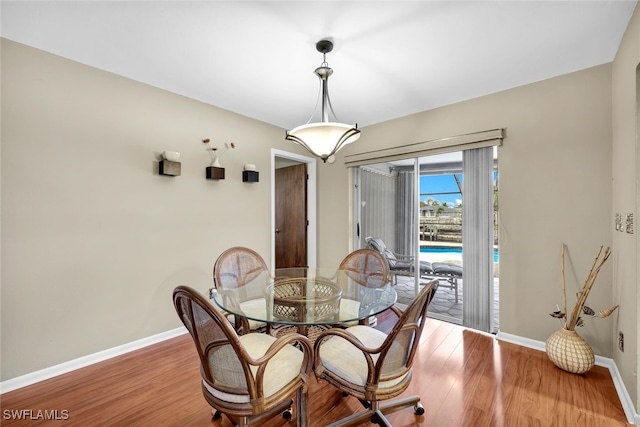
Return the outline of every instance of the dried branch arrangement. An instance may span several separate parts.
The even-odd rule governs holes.
[[[550,316],[561,319],[562,325],[564,329],[571,330],[584,325],[583,316],[605,318],[611,315],[620,305],[617,305],[601,311],[596,314],[595,311],[586,305],[586,301],[599,273],[600,270],[611,254],[610,248],[601,246],[593,262],[589,273],[581,290],[576,294],[577,300],[569,318],[567,318],[567,303],[565,273],[565,249],[566,245],[562,243],[562,279],[563,301],[563,309],[550,313]]]
[[[209,154],[211,158],[211,166],[220,167],[219,160],[224,155],[227,150],[236,148],[236,144],[232,142],[232,143],[224,143],[224,149],[219,151],[217,147],[210,147],[208,144],[210,143],[210,139],[209,138],[201,140],[206,145],[206,149]]]

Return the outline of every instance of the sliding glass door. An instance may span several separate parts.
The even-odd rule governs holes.
[[[430,315],[435,318],[459,324],[463,324],[463,311],[464,295],[462,285],[463,268],[462,255],[463,251],[462,222],[463,210],[462,199],[464,178],[462,164],[462,152],[458,152],[429,156],[424,156],[419,159],[420,171],[420,261],[430,264],[440,284],[439,289],[430,307]]]
[[[355,235],[356,246],[362,247],[383,245],[387,249],[400,305],[409,304],[425,283],[433,279],[439,280],[440,287],[429,309],[429,316],[490,332],[497,332],[497,280],[494,276],[497,248],[495,217],[497,174],[496,150],[492,147],[413,158],[354,167]],[[406,268],[406,262],[412,263],[411,268]]]
[[[373,164],[354,168],[354,194],[356,218],[356,234],[354,238],[356,247],[372,247],[385,253],[393,272],[393,280],[399,296],[398,303],[404,305],[410,303],[415,296],[419,285],[419,279],[414,270],[416,256],[418,252],[417,211],[417,202],[415,196],[416,186],[415,159],[400,162]]]

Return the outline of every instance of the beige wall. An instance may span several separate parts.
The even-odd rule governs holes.
[[[629,392],[636,404],[636,408],[640,408],[640,385],[637,380],[637,372],[640,367],[640,332],[638,326],[638,309],[640,305],[638,289],[638,269],[640,265],[638,247],[640,236],[640,227],[638,227],[638,207],[640,203],[640,188],[637,183],[640,182],[640,150],[638,150],[638,132],[640,96],[640,72],[638,68],[640,61],[640,8],[636,7],[613,63],[612,74],[613,148],[613,213],[635,213],[635,234],[613,232],[614,258],[614,299],[622,302],[621,307],[612,327],[612,335],[623,330],[625,339],[625,351],[621,352],[614,346],[614,359]]]
[[[211,286],[211,271],[216,255],[233,244],[253,247],[270,262],[270,149],[303,152],[284,140],[282,129],[2,39],[2,276],[1,341],[2,381],[175,328],[180,324],[171,303],[171,290],[179,283],[189,284],[204,292]],[[225,181],[205,180],[205,168],[210,162],[200,139],[208,137],[215,143],[236,142],[237,148],[224,154],[221,164],[227,168]],[[182,175],[176,178],[157,175],[157,157],[162,150],[182,152]],[[243,163],[256,163],[261,182],[249,185],[240,181]]]
[[[500,194],[500,328],[503,332],[543,341],[561,325],[547,314],[562,302],[560,264],[561,242],[568,244],[567,282],[571,296],[582,285],[599,245],[611,245],[611,65],[604,65],[571,74],[364,128],[360,140],[343,151],[336,165],[348,154],[497,128],[506,128],[506,138],[499,150]],[[320,181],[320,198],[339,200],[339,212],[330,212],[342,225],[330,236],[349,235],[343,203],[348,198],[347,173],[336,166],[336,173]],[[589,321],[579,332],[590,342],[597,354],[610,357],[612,353],[611,319]],[[588,301],[592,307],[602,309],[611,305],[612,296],[611,289],[612,263],[607,263]],[[341,249],[328,244],[330,237],[325,234],[326,239],[321,246],[320,258],[331,256],[328,249]],[[325,205],[321,199],[319,204],[322,213]]]

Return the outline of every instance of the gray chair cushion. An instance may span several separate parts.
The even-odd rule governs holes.
[[[367,242],[371,248],[377,251],[383,255],[386,259],[389,264],[390,269],[394,269],[395,266],[398,262],[396,256],[388,249],[384,243],[380,238],[375,238],[371,237],[366,239]]]
[[[398,260],[394,253],[389,250],[380,238],[369,237],[365,239],[371,248],[381,253],[388,261],[389,267],[392,272],[405,271],[413,271],[414,267],[412,262],[407,260]],[[431,263],[426,261],[420,261],[420,271],[421,275],[430,274],[434,274],[434,269]]]
[[[433,273],[441,275],[448,275],[456,277],[462,277],[462,270],[463,272],[462,266],[456,264],[444,263],[433,263]]]
[[[398,270],[407,271],[413,271],[413,265],[411,262],[399,261],[392,267],[390,265],[390,270],[395,271],[400,271]],[[428,274],[434,274],[434,269],[431,263],[426,261],[420,261],[420,271],[421,275]]]

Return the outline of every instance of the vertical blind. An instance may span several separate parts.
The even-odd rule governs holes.
[[[463,214],[462,226],[463,254],[463,280],[464,286],[463,325],[487,332],[492,332],[493,306],[493,147],[486,147],[463,151],[463,194],[462,198]]]
[[[414,248],[417,238],[415,230],[415,223],[417,218],[418,210],[416,207],[415,184],[415,175],[414,171],[403,170],[398,173],[397,189],[395,207],[397,228],[395,234],[395,252],[402,254],[410,255],[414,253]]]
[[[391,242],[395,241],[396,224],[395,209],[394,204],[396,197],[396,177],[394,174],[386,173],[380,171],[362,167],[360,173],[360,188],[361,200],[355,202],[360,204],[361,220],[360,247],[365,247],[364,238],[371,236],[381,237],[385,242]]]

